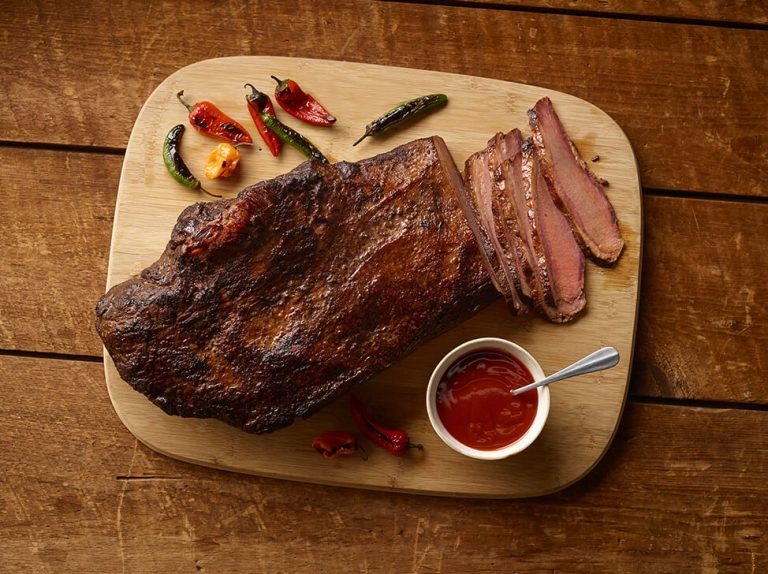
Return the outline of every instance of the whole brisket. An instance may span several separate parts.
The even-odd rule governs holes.
[[[218,419],[249,432],[266,433],[291,424],[296,417],[307,417],[338,396],[413,351],[418,345],[462,321],[495,298],[475,237],[458,202],[462,180],[442,140],[436,137],[414,141],[380,156],[355,163],[322,164],[308,161],[289,173],[244,189],[236,198],[192,205],[180,215],[162,257],[139,275],[111,288],[97,304],[96,328],[123,379],[169,414]]]

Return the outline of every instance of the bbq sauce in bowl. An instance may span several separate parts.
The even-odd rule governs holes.
[[[511,390],[545,377],[543,371],[534,357],[519,345],[503,339],[486,337],[465,342],[446,354],[433,371],[427,388],[426,401],[427,414],[433,428],[443,442],[452,449],[466,456],[483,460],[498,460],[517,454],[529,447],[537,439],[546,424],[550,409],[550,392],[546,385],[517,396],[512,395]]]
[[[458,358],[444,373],[437,387],[437,412],[445,428],[455,439],[472,448],[480,450],[494,450],[507,446],[521,438],[533,423],[538,407],[538,393],[534,390],[515,396],[511,391],[534,381],[529,370],[511,354],[495,349],[480,349]]]

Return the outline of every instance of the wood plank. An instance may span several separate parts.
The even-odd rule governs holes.
[[[180,14],[134,2],[94,6],[81,0],[66,6],[51,0],[41,3],[13,3],[0,25],[9,57],[0,62],[0,73],[14,80],[4,87],[10,107],[0,130],[0,140],[115,147],[124,147],[140,106],[162,79],[187,64],[212,57],[236,54],[274,54],[359,61],[438,70],[539,85],[578,96],[607,111],[624,128],[637,152],[643,185],[654,188],[763,196],[767,195],[768,119],[757,104],[766,92],[768,36],[761,30],[623,20],[619,27],[614,19],[477,8],[344,0],[325,7],[322,20],[297,17],[311,10],[310,2],[279,4],[270,9],[269,26],[263,26],[256,12],[233,12],[223,3]],[[509,56],[502,58],[487,58],[488,45]],[[400,38],[425,38],[425,42],[400,42]],[[131,26],[114,26],[114,22],[131,22]],[[685,145],[669,145],[672,137]],[[221,29],[228,30],[223,42]]]
[[[763,246],[768,228],[768,206],[764,203],[739,203],[727,201],[707,201],[646,196],[644,201],[645,241],[634,392],[652,396],[768,404],[768,389],[761,366],[768,364],[768,250]]]
[[[524,0],[462,0],[462,4],[474,4],[486,6],[490,4],[509,8],[560,11],[589,15],[602,14],[615,18],[619,17],[708,21],[719,24],[730,23],[753,25],[762,25],[768,23],[768,13],[762,3],[748,0],[686,0],[671,2],[664,0],[583,0],[576,2],[572,0],[546,0],[539,2],[532,2]]]
[[[0,349],[75,354],[98,354],[101,345],[93,327],[95,304],[105,289],[107,264],[116,191],[122,156],[0,147],[0,178],[3,182],[4,207],[0,212],[0,227],[4,240],[0,268],[2,295],[0,299]]]
[[[768,569],[768,499],[764,495],[764,478],[768,470],[768,411],[629,404],[617,438],[605,459],[586,479],[559,494],[526,501],[466,501],[309,485],[229,473],[178,462],[157,454],[136,442],[111,411],[99,363],[0,356],[0,380],[4,381],[0,413],[0,537],[4,570],[46,572],[124,571],[187,571],[234,572],[247,565],[255,572],[316,571],[331,567],[334,572],[510,571],[627,572],[691,573],[706,571],[760,572]]]

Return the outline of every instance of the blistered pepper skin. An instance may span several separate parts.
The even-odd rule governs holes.
[[[181,138],[185,130],[184,124],[178,124],[169,131],[165,138],[163,146],[163,158],[164,164],[170,174],[176,181],[189,188],[194,190],[198,189],[209,195],[216,197],[221,197],[204,189],[201,184],[198,178],[195,177],[184,161],[179,150]]]
[[[249,113],[262,139],[274,157],[278,156],[281,150],[282,145],[282,141],[278,135],[263,122],[262,114],[275,115],[275,111],[269,96],[258,90],[251,84],[247,83],[243,86],[251,89],[251,94],[246,95],[246,100]]]
[[[270,76],[278,83],[275,90],[275,98],[278,103],[286,112],[300,120],[314,125],[330,127],[336,122],[336,118],[328,112],[326,108],[310,94],[306,93],[295,81],[290,79],[282,80],[274,76]]]
[[[182,98],[185,91],[181,90],[176,94],[177,98],[187,109],[189,113],[188,119],[191,125],[202,134],[233,143],[248,144],[253,144],[252,138],[243,126],[223,112],[210,101],[200,101],[193,105],[186,103]]]
[[[352,414],[356,424],[363,434],[377,445],[383,448],[394,455],[399,456],[405,453],[408,449],[412,448],[423,449],[422,445],[412,443],[408,434],[402,430],[388,428],[373,419],[368,410],[362,402],[355,394],[350,394],[350,403]]]
[[[210,154],[204,168],[204,174],[209,179],[225,178],[229,177],[235,172],[240,160],[240,153],[231,143],[219,143]]]
[[[360,450],[355,436],[349,432],[343,431],[326,431],[316,436],[313,440],[312,447],[325,458],[331,459],[356,453]]]

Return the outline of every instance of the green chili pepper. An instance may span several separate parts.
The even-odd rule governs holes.
[[[310,159],[315,159],[323,163],[329,163],[328,159],[319,151],[319,149],[297,131],[282,123],[275,115],[264,112],[262,112],[261,117],[267,127],[277,134],[280,139],[298,150]]]
[[[173,127],[168,133],[165,139],[163,149],[163,159],[166,167],[173,178],[178,182],[191,189],[199,189],[205,193],[214,197],[221,197],[205,190],[198,179],[193,175],[183,160],[179,151],[179,147],[180,141],[185,129],[184,124],[180,124]]]
[[[431,94],[410,100],[399,105],[392,109],[382,116],[367,125],[365,129],[365,133],[352,145],[355,146],[368,136],[384,133],[389,130],[428,111],[444,106],[448,100],[446,94]]]

